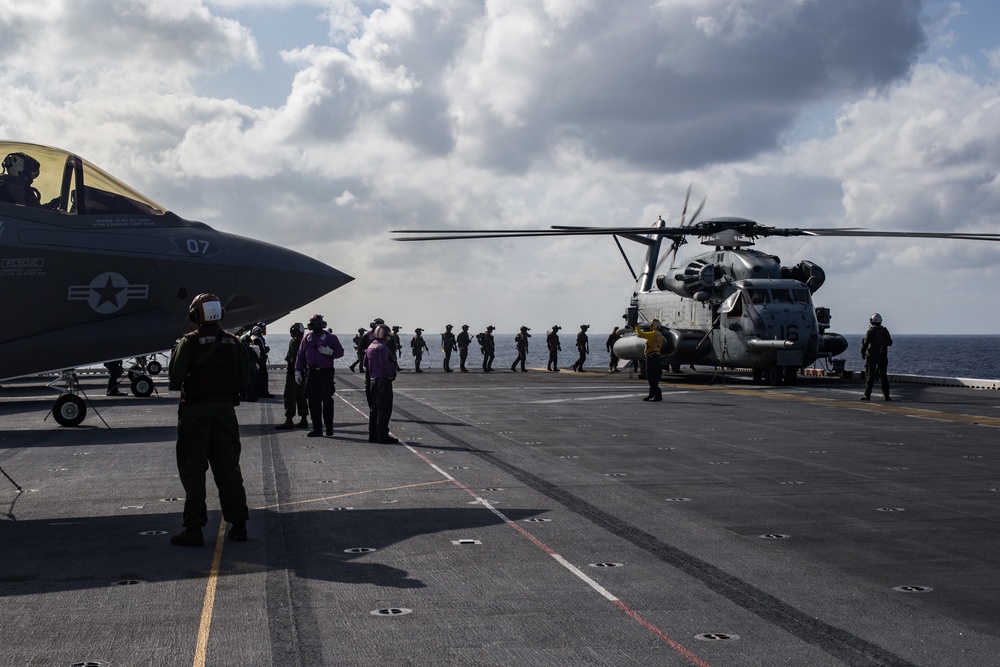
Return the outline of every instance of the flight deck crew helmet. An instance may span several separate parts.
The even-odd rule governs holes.
[[[871,325],[882,325],[882,318],[880,314],[876,312],[871,315],[870,320]]]
[[[374,338],[378,340],[383,341],[387,339],[389,335],[389,331],[387,327],[383,324],[375,327],[372,334]]]
[[[201,325],[206,323],[217,322],[221,321],[225,314],[221,301],[216,295],[208,293],[202,293],[194,298],[189,308],[189,319],[194,323]]]
[[[259,336],[263,335],[263,332],[260,326],[254,326],[251,331],[251,335],[254,336]]]
[[[5,173],[22,179],[29,184],[39,175],[40,169],[40,165],[38,161],[32,157],[22,152],[15,152],[7,155],[2,162],[2,168]]]
[[[321,331],[325,329],[327,325],[322,315],[318,314],[315,314],[309,319],[307,327],[310,331],[317,332]]]

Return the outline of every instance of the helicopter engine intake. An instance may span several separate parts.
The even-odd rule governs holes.
[[[781,277],[793,279],[803,283],[807,286],[812,295],[825,283],[825,271],[819,266],[813,262],[807,260],[803,260],[793,267],[781,267]]]
[[[697,293],[709,290],[714,286],[718,272],[716,265],[709,262],[703,258],[699,258],[682,269],[677,269],[671,274],[660,275],[656,279],[656,287],[663,291],[669,291],[687,298],[694,298]]]

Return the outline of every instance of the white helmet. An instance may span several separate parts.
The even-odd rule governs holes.
[[[876,312],[871,315],[870,320],[871,325],[882,325],[882,316]]]

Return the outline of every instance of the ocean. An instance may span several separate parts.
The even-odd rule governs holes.
[[[1000,335],[918,335],[894,334],[889,357],[890,373],[1000,380]],[[508,369],[516,356],[514,334],[494,334],[497,349],[494,370]],[[598,370],[607,367],[608,357],[604,343],[609,333],[589,333],[592,354],[588,356],[585,366],[589,369]],[[439,334],[425,333],[424,337],[430,350],[424,352],[422,363],[423,369],[440,369],[443,361]],[[527,359],[527,366],[545,368],[548,357],[544,331],[532,336]],[[845,359],[847,370],[859,370],[864,367],[860,354],[861,334],[845,335],[849,343],[848,349],[840,358]],[[569,368],[577,358],[575,347],[575,332],[560,335],[563,350],[559,357],[560,368]],[[269,363],[281,363],[288,345],[289,335],[272,333],[267,338],[271,350]],[[346,351],[345,357],[336,362],[336,368],[347,368],[354,359],[352,339],[355,334],[337,334]],[[413,360],[409,345],[412,334],[402,334],[403,351],[400,363],[404,369],[413,369]],[[473,341],[467,365],[471,369],[481,368],[482,358],[477,344]],[[452,367],[458,369],[458,352],[452,354]]]

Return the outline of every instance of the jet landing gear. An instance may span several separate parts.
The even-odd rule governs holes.
[[[51,413],[56,422],[62,426],[78,426],[84,421],[87,411],[86,403],[79,394],[82,393],[75,371],[71,370],[62,373],[58,379],[47,386],[62,384],[67,391],[57,398],[52,408]]]
[[[157,374],[162,370],[162,366],[158,361],[154,360],[148,362],[145,356],[136,357],[136,363],[129,368],[127,372],[127,376],[130,381],[130,390],[134,396],[144,398],[150,396],[155,389],[154,384],[150,376]]]
[[[84,421],[87,411],[85,401],[75,394],[67,393],[61,395],[56,401],[52,409],[52,413],[55,420],[62,426],[78,426]]]

